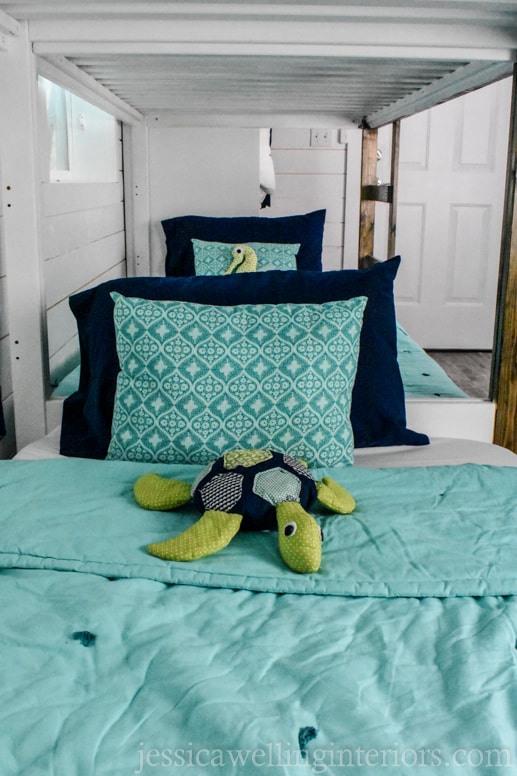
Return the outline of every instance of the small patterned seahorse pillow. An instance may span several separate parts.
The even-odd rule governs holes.
[[[108,459],[205,464],[229,450],[237,448],[271,448],[304,460],[310,465],[333,465],[353,462],[354,441],[350,419],[351,397],[356,373],[363,314],[367,299],[362,297],[320,304],[244,305],[229,307],[173,301],[158,301],[125,297],[113,292],[117,350],[121,370],[118,376]]]
[[[232,263],[232,251],[235,246],[234,242],[230,244],[192,239],[192,243],[194,255],[195,275],[224,275]],[[254,250],[257,257],[257,271],[278,270],[297,270],[296,256],[300,248],[300,244],[290,244],[245,242],[241,243],[248,246]]]

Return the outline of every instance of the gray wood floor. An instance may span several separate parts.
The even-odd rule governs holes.
[[[492,355],[491,351],[440,351],[430,350],[426,352],[435,360],[436,360],[453,381],[472,398],[487,398],[489,394],[490,370]]]

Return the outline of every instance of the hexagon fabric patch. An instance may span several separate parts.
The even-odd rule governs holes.
[[[299,474],[307,477],[312,480],[314,479],[307,467],[307,464],[303,461],[296,459],[291,456],[284,454],[283,459],[286,464],[291,468],[295,470]]]
[[[203,464],[235,448],[277,450],[315,465],[330,466],[353,461],[353,435],[350,420],[351,397],[357,366],[361,325],[367,299],[363,297],[320,304],[242,305],[231,307],[129,298],[114,293],[114,318],[120,367],[115,398],[111,440],[107,457],[113,459],[168,463],[173,462]]]
[[[199,490],[200,494],[205,510],[215,510],[227,512],[232,511],[239,501],[242,495],[243,476],[234,472],[216,474],[210,481]]]
[[[255,450],[257,449],[245,450],[239,449],[226,453],[224,456],[224,467],[227,469],[232,469],[238,466],[251,467],[261,462],[272,458],[272,453],[268,450]]]
[[[280,503],[287,501],[300,502],[301,485],[299,477],[295,474],[283,468],[278,467],[258,473],[255,477],[253,484],[253,492],[271,504],[276,506]]]

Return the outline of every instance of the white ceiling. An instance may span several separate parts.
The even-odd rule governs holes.
[[[215,118],[268,125],[273,117],[297,118],[321,116],[324,123],[359,123],[364,116],[372,126],[385,123],[511,73],[517,53],[517,0],[426,0],[313,2],[206,2],[199,0],[184,3],[86,0],[14,0],[0,4],[0,29],[6,37],[28,33],[44,73],[72,89],[74,83],[119,107],[127,120],[149,120],[166,115],[174,122],[200,122]]]

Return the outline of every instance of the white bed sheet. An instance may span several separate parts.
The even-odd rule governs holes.
[[[502,466],[517,466],[517,455],[500,446],[484,442],[452,438],[431,438],[430,444],[422,446],[402,446],[367,448],[356,449],[354,466],[375,468],[450,465],[466,463],[472,463]],[[15,455],[16,459],[32,460],[64,457],[59,454],[60,428],[57,427],[43,438],[26,446]]]

